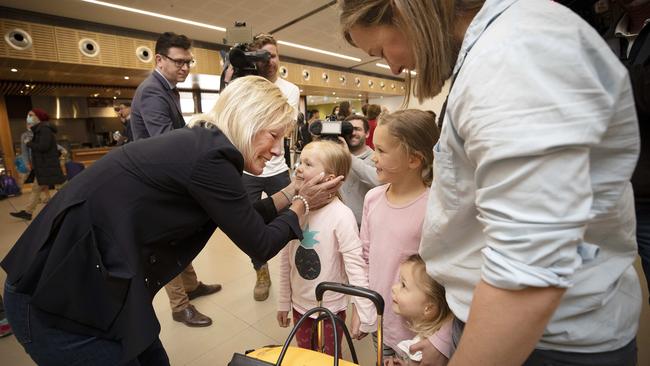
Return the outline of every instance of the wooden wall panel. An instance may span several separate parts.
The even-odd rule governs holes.
[[[32,24],[30,27],[31,29],[31,34],[34,41],[34,47],[33,47],[35,59],[42,61],[58,61],[54,27],[45,25]]]
[[[125,43],[125,48],[120,47],[119,51],[121,55],[125,55],[120,57],[120,62],[129,62],[135,68],[143,70],[152,70],[155,66],[155,42],[151,40],[146,40],[133,38],[121,37],[117,37],[119,42]],[[143,47],[148,47],[151,51],[151,60],[148,62],[141,61],[137,56],[137,52],[138,48]],[[124,56],[125,60],[121,60]]]
[[[104,66],[129,69],[150,70],[155,66],[155,56],[150,63],[141,62],[136,55],[137,47],[146,46],[155,52],[155,41],[90,32],[62,27],[55,27],[0,18],[0,28],[4,33],[13,28],[19,28],[29,32],[34,41],[34,47],[24,51],[17,51],[7,45],[4,41],[0,41],[0,57],[59,62],[65,64]],[[390,95],[404,95],[404,83],[392,80],[312,66],[284,62],[280,64],[286,67],[289,73],[286,79],[299,86],[314,86],[331,89],[333,91],[354,91],[354,93],[366,93]],[[220,75],[222,70],[221,57],[218,51],[199,48],[195,48],[193,52],[198,64],[191,72],[195,74]],[[97,57],[89,57],[82,54],[79,49],[79,41],[83,38],[90,38],[99,44],[100,51]],[[309,70],[310,76],[308,80],[303,79],[303,70]],[[323,80],[322,75],[325,71],[329,76],[328,81]],[[340,75],[346,77],[343,84],[339,79]],[[361,81],[359,85],[355,85],[355,77]],[[368,85],[368,79],[373,81],[372,87]],[[384,87],[380,87],[383,81]]]
[[[202,62],[207,63],[206,74],[215,75],[219,75],[222,73],[223,69],[221,62],[221,57],[219,51],[211,50],[206,50],[206,57],[207,59]]]
[[[113,35],[97,34],[97,38],[96,41],[100,44],[101,50],[99,56],[101,65],[115,67],[119,67],[119,61],[117,45],[117,38]]]
[[[131,68],[135,69],[140,68],[137,61],[139,61],[136,55],[136,39],[118,36],[116,36],[117,42],[118,61],[120,67]]]
[[[81,63],[80,53],[78,49],[78,42],[77,35],[75,31],[67,28],[55,27],[55,34],[57,47],[58,57],[59,62],[70,63]]]

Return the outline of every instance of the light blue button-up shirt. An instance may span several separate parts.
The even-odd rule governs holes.
[[[434,177],[423,232],[421,252],[430,274],[445,286],[448,304],[459,319],[467,321],[475,285],[482,279],[495,287],[512,290],[528,287],[559,287],[567,289],[560,305],[546,328],[537,348],[574,352],[601,352],[621,348],[636,336],[641,304],[640,286],[633,264],[636,254],[634,202],[630,180],[639,152],[638,128],[631,88],[627,72],[596,32],[571,11],[554,2],[535,0],[488,0],[468,28],[455,69],[458,75],[452,88],[439,143],[435,146]]]

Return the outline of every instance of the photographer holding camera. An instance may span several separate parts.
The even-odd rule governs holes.
[[[271,55],[267,62],[256,62],[257,71],[259,75],[274,83],[278,86],[290,105],[298,112],[300,94],[299,89],[295,84],[278,77],[279,57],[277,42],[272,35],[265,34],[257,34],[248,46],[249,51],[265,50]],[[283,153],[268,160],[261,175],[253,175],[245,170],[242,177],[244,185],[252,202],[260,200],[263,191],[268,197],[290,184],[289,169],[284,158]],[[271,281],[267,263],[252,259],[253,265],[257,273],[257,279],[254,289],[254,299],[259,302],[268,299]]]
[[[372,157],[374,150],[365,143],[369,135],[369,126],[368,119],[363,116],[354,114],[347,117],[345,121],[351,123],[353,130],[351,138],[345,140],[350,152],[352,156],[352,162],[350,171],[339,191],[343,199],[343,201],[354,213],[358,227],[361,223],[361,220],[363,208],[364,198],[367,192],[380,184]]]
[[[339,191],[344,202],[354,213],[358,225],[360,227],[365,195],[371,189],[380,184],[372,157],[374,150],[366,144],[370,131],[369,121],[366,117],[359,115],[350,115],[343,121],[336,120],[336,116],[332,115],[323,121],[317,120],[309,124],[309,132],[314,136],[316,140],[320,139],[338,141],[350,152],[352,159],[350,171]]]

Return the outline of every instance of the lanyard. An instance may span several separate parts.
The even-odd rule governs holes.
[[[469,52],[487,29],[490,25],[512,5],[517,1],[513,1],[513,2],[494,15],[476,37],[476,38],[472,44],[468,46],[464,53],[459,66],[456,71],[452,76],[451,84],[449,90],[449,92],[442,107],[439,119],[438,120],[438,126],[441,131],[443,124],[447,106],[449,96],[451,92],[457,77],[466,59]]]

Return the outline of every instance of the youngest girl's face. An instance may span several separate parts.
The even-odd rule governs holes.
[[[306,149],[302,151],[300,158],[301,162],[296,170],[295,185],[296,189],[300,189],[305,182],[313,178],[319,174],[325,171],[325,167],[322,160],[320,155],[317,150],[313,149]]]
[[[399,282],[393,285],[392,290],[392,308],[394,312],[408,320],[415,320],[424,318],[426,306],[433,306],[427,298],[426,294],[417,286],[414,268],[414,263],[403,263],[400,267],[400,271]]]

